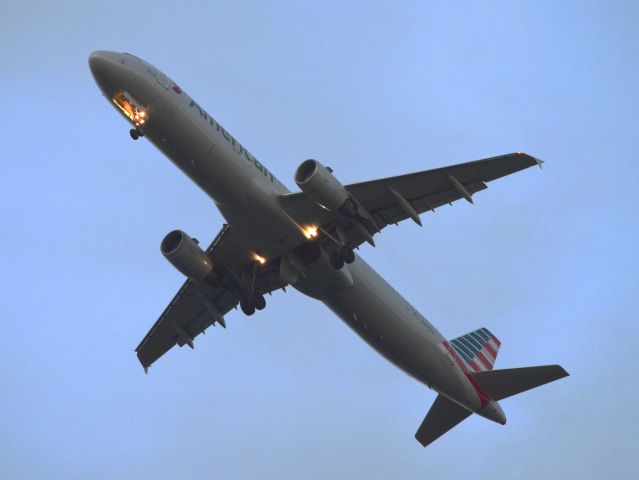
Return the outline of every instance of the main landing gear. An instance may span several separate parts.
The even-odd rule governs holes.
[[[137,140],[139,137],[143,137],[144,135],[144,131],[138,127],[139,128],[132,128],[129,133],[130,133],[130,135],[133,140]]]
[[[355,255],[352,249],[345,245],[341,247],[338,251],[331,253],[329,259],[331,264],[334,268],[338,270],[342,268],[345,263],[349,264],[353,263],[355,259]]]
[[[254,314],[256,310],[263,310],[266,306],[266,302],[264,296],[260,294],[254,294],[251,299],[245,299],[240,301],[240,306],[242,311],[245,315],[250,316]]]

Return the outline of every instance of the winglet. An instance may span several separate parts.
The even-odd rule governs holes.
[[[148,374],[149,366],[143,366],[145,374]]]
[[[542,169],[543,162],[544,163],[545,163],[544,161],[538,158],[528,155],[521,151],[517,151],[516,153],[520,155],[523,154],[527,155],[528,156],[533,159],[540,169]]]

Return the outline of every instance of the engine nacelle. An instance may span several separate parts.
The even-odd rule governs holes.
[[[174,230],[165,236],[161,243],[161,252],[170,263],[178,270],[187,277],[193,280],[199,281],[203,280],[209,276],[213,269],[213,263],[209,256],[203,251],[195,241],[184,232],[180,230]]]
[[[296,171],[295,176],[295,181],[299,188],[315,202],[327,210],[332,211],[339,210],[346,202],[348,198],[348,194],[344,187],[335,177],[330,170],[317,161],[310,159],[303,162]]]

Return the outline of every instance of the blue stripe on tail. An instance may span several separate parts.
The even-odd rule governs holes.
[[[499,349],[499,342],[489,330],[484,327],[451,340],[450,343],[471,370],[477,371],[492,370],[494,360]],[[489,363],[489,367],[485,366],[485,362]],[[484,361],[480,357],[482,355]]]

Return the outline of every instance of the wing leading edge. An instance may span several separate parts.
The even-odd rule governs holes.
[[[347,185],[346,190],[371,216],[375,222],[378,231],[389,225],[411,218],[421,225],[418,215],[423,212],[430,211],[463,198],[472,203],[472,198],[475,193],[487,188],[486,183],[521,170],[537,165],[541,166],[542,161],[524,153],[514,153],[415,173]],[[330,212],[320,207],[302,192],[283,195],[281,198],[283,207],[291,217],[300,224],[314,224],[323,226],[337,224],[343,232],[350,247],[354,248],[367,240],[358,227],[354,225],[337,212]]]
[[[240,273],[253,266],[246,255],[246,249],[236,232],[229,225],[225,225],[207,249],[207,254],[211,257],[223,281],[213,284],[187,279],[169,304],[135,350],[138,358],[145,370],[175,345],[180,347],[187,345],[193,349],[193,339],[212,325],[219,324],[226,328],[224,315],[237,306],[241,297],[237,284],[242,282],[246,277]],[[279,279],[273,268],[266,268],[256,272],[251,281],[251,287],[256,293],[265,294],[286,286]]]

